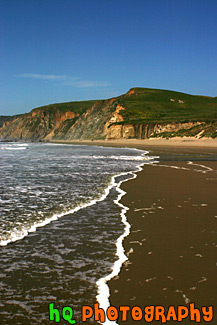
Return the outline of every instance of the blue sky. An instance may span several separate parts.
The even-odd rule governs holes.
[[[109,98],[126,92],[132,87],[141,87],[167,89],[181,91],[192,94],[199,94],[211,96],[217,96],[217,0],[211,0],[78,0],[0,0],[0,40],[1,44],[0,59],[1,63],[0,80],[0,115],[10,115],[27,112],[36,107],[52,103],[80,100]]]

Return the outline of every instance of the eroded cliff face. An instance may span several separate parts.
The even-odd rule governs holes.
[[[67,103],[50,105],[34,109],[29,113],[12,117],[0,117],[0,139],[15,140],[46,141],[54,140],[93,139],[129,139],[131,138],[144,139],[151,137],[169,137],[186,135],[199,137],[216,134],[217,130],[217,121],[207,122],[175,122],[171,123],[165,122],[157,123],[144,121],[144,119],[139,121],[134,118],[129,119],[128,109],[121,102],[128,100],[136,104],[139,94],[132,89],[124,95],[107,100]],[[175,99],[168,97],[166,103],[176,103]],[[178,102],[178,105],[184,105],[184,101]]]
[[[0,130],[0,139],[19,140],[41,140],[48,141],[46,140],[64,139],[68,140],[73,139],[106,139],[108,126],[111,122],[108,121],[119,121],[124,119],[118,116],[119,109],[121,109],[116,102],[116,98],[111,98],[113,99],[98,101],[95,103],[88,109],[81,114],[69,111],[63,112],[60,109],[46,110],[42,108],[35,109],[29,113],[20,116],[10,121],[4,122]]]
[[[165,133],[172,133],[170,134],[175,133],[181,130],[189,130],[197,126],[202,126],[202,127],[206,124],[203,122],[190,122],[186,123],[175,123],[155,124],[151,123],[135,124],[136,125],[129,124],[115,125],[111,125],[109,129],[108,130],[106,138],[109,140],[110,139],[122,139],[120,138],[127,139],[133,138],[142,139],[147,139],[147,138],[155,136],[155,137]],[[201,132],[200,130],[198,133]]]
[[[121,124],[111,124],[118,122],[123,122],[123,118],[118,111],[125,109],[120,105],[115,103],[113,99],[106,101],[100,101],[95,104],[82,115],[76,114],[73,112],[66,112],[62,114],[57,112],[51,116],[43,112],[37,111],[15,119],[10,122],[5,123],[0,129],[0,138],[10,140],[20,140],[45,141],[54,140],[93,139],[104,139],[108,140],[121,139],[130,139],[134,138],[141,139],[146,139],[150,137],[167,136],[175,136],[184,135],[188,131],[193,136],[199,137],[203,135],[206,130],[212,128],[214,132],[217,128],[216,122],[212,125],[202,122],[174,123],[168,123],[156,124],[152,123],[132,124],[127,123]]]
[[[76,114],[73,112],[68,112],[62,113],[58,111],[54,112],[51,114],[42,110],[38,109],[33,111],[28,114],[25,114],[15,119],[10,122],[5,123],[0,129],[0,138],[5,139],[20,140],[18,139],[33,140],[41,140],[47,137],[51,139],[56,129],[66,120],[75,118]]]
[[[64,138],[68,140],[77,139],[106,139],[106,131],[105,124],[110,120],[112,115],[116,111],[116,106],[115,99],[109,99],[111,100],[99,101],[96,103],[82,115],[76,120],[75,124],[71,126],[65,134]],[[59,135],[56,136],[59,137]]]

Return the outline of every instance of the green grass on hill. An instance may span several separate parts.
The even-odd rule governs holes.
[[[158,123],[167,122],[176,122],[199,121],[204,121],[209,122],[217,120],[217,98],[191,95],[179,92],[164,90],[141,88],[132,88],[135,92],[135,94],[122,96],[118,99],[119,104],[126,108],[126,110],[121,110],[120,113],[124,118],[123,123],[130,123],[134,124],[152,122]]]
[[[39,109],[44,110],[42,111],[47,112],[51,113],[55,111],[53,110],[58,110],[62,112],[65,112],[70,111],[76,113],[83,114],[88,109],[95,103],[98,101],[96,100],[90,100],[88,101],[80,101],[72,102],[60,103],[52,104],[36,108],[32,110],[32,112]]]

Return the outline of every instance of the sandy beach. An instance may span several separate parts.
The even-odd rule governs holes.
[[[45,185],[42,204],[34,199],[38,196],[32,195],[33,201],[24,201],[29,205],[21,205],[24,212],[31,207],[35,211],[35,205],[40,212],[50,203],[55,202],[57,208],[75,200],[87,195],[89,191],[102,185],[109,186],[104,175],[118,174],[122,171],[138,170],[138,164],[145,163],[141,171],[137,173],[137,177],[122,183],[121,187],[126,193],[119,201],[129,209],[126,213],[127,220],[131,227],[130,232],[123,240],[124,251],[128,258],[108,284],[110,291],[109,302],[118,309],[121,306],[139,306],[143,311],[146,306],[161,306],[167,314],[169,306],[188,308],[194,302],[196,308],[214,306],[214,318],[209,324],[216,324],[216,309],[217,293],[216,289],[217,207],[217,147],[209,145],[189,146],[181,145],[173,146],[159,145],[159,141],[154,145],[147,146],[143,141],[135,140],[131,142],[121,141],[87,142],[77,141],[78,146],[65,146],[36,143],[18,143],[4,144],[9,177],[16,168],[17,160],[23,159],[16,173],[28,172],[21,189],[31,188],[31,193]],[[80,314],[81,306],[96,303],[98,279],[106,279],[118,258],[116,242],[124,234],[124,225],[121,221],[121,205],[113,204],[118,195],[115,189],[111,190],[106,198],[72,214],[62,215],[60,221],[50,222],[29,234],[24,226],[23,240],[19,237],[12,243],[4,244],[1,250],[2,280],[1,301],[5,311],[2,315],[2,324],[8,324],[13,306],[14,322],[18,324],[37,323],[49,324],[47,302],[53,302],[60,308],[67,304],[72,306],[77,318]],[[145,150],[147,155],[146,160],[141,160],[141,152],[126,149],[122,147],[131,147]],[[123,322],[119,319],[118,324],[135,324],[129,313],[127,321]],[[7,177],[9,184],[7,188],[13,190],[13,178]],[[188,317],[183,320],[181,324],[193,324]],[[104,158],[104,150],[110,159],[96,159],[96,155]],[[100,304],[108,292],[103,291]],[[24,304],[32,309],[20,310]],[[10,154],[10,150],[16,153],[16,159]],[[40,180],[38,170],[43,170]],[[52,192],[55,183],[57,191]],[[113,148],[100,148],[106,145]],[[45,220],[36,219],[37,223]],[[153,320],[154,325],[160,321]],[[30,155],[32,163],[29,167]],[[207,323],[201,319],[202,325]],[[18,211],[17,216],[23,215]],[[26,220],[27,227],[29,213]],[[14,236],[15,232],[8,232]],[[80,144],[89,144],[84,147]],[[124,159],[129,154],[129,159]]]
[[[108,146],[133,147],[140,149],[148,150],[150,155],[159,156],[159,163],[152,165],[144,165],[143,170],[137,174],[137,178],[122,184],[122,189],[127,192],[120,202],[129,207],[127,219],[131,226],[130,235],[124,239],[124,248],[128,259],[124,264],[119,275],[109,282],[110,292],[110,303],[117,308],[124,305],[132,307],[137,306],[143,308],[152,305],[163,306],[167,311],[169,306],[187,306],[191,303],[195,303],[195,308],[207,307],[212,305],[214,309],[214,318],[209,324],[216,324],[215,312],[217,307],[216,274],[217,261],[216,257],[217,211],[217,139],[180,139],[132,140],[100,141],[78,141],[78,143]],[[118,324],[135,324],[130,315],[125,323],[118,320]],[[181,322],[185,324],[191,324],[195,322],[188,317]],[[203,317],[201,313],[201,323],[206,324]],[[171,319],[170,323],[176,322]]]
[[[217,139],[205,138],[200,138],[200,139],[193,137],[175,137],[170,139],[162,138],[152,138],[140,140],[138,139],[125,139],[103,140],[50,140],[50,142],[59,143],[79,144],[98,145],[108,146],[131,147],[141,148],[160,147],[181,147],[185,148],[186,147],[190,148],[194,147],[203,148],[217,148]]]
[[[217,296],[216,285],[216,268],[217,264],[216,253],[217,243],[216,239],[217,207],[216,201],[217,193],[217,170],[216,149],[180,148],[173,149],[168,147],[159,149],[153,148],[149,152],[161,156],[160,163],[153,165],[145,165],[142,172],[138,173],[137,178],[123,184],[122,188],[128,193],[122,198],[122,203],[130,208],[126,215],[131,227],[131,233],[124,241],[124,246],[128,259],[125,263],[118,277],[112,280],[109,284],[111,291],[111,305],[117,306],[124,305],[145,307],[151,305],[160,305],[166,309],[172,305],[176,307],[179,305],[186,306],[194,301],[196,308],[212,305],[216,309]],[[188,324],[193,323],[187,317],[182,324]],[[133,320],[129,317],[126,323],[133,324]],[[216,320],[212,320],[210,324],[216,324]]]

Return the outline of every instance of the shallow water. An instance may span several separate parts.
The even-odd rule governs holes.
[[[1,238],[0,257],[1,268],[0,275],[1,295],[0,299],[1,315],[1,324],[50,324],[48,310],[48,303],[54,303],[56,307],[71,306],[75,313],[75,318],[79,323],[81,305],[85,304],[92,305],[96,302],[97,288],[96,282],[110,273],[115,262],[118,258],[116,254],[116,241],[124,231],[125,227],[120,218],[121,207],[114,203],[118,195],[117,187],[120,182],[134,176],[129,171],[137,171],[140,164],[153,162],[153,157],[149,157],[146,152],[140,150],[120,148],[106,148],[90,146],[59,145],[49,144],[1,143],[1,202],[2,206],[0,234]]]

